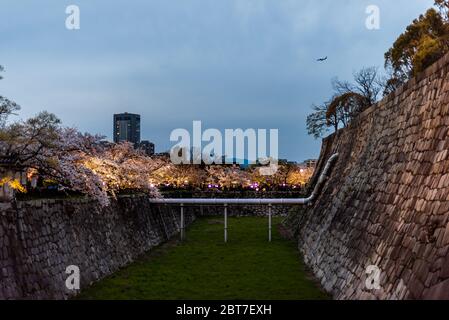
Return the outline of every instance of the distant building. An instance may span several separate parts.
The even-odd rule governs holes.
[[[229,158],[226,156],[222,156],[221,159],[223,165],[235,166],[239,166],[242,170],[245,169],[246,169],[252,164],[257,164],[255,163],[251,163],[251,161],[247,159],[238,159],[234,157],[233,158]]]
[[[165,159],[170,159],[170,152],[161,152],[163,153],[158,153],[154,155],[156,158]]]
[[[279,158],[278,163],[289,165],[297,165],[299,164],[295,161],[291,161],[287,159],[280,159]]]
[[[16,167],[16,160],[12,157],[4,156],[0,156],[0,181],[4,181],[0,186],[0,210],[1,208],[1,202],[8,202],[12,201],[15,195],[15,192],[12,186],[9,185],[9,183],[4,183],[10,179],[19,181],[23,185],[27,184],[27,168],[20,168]]]
[[[155,147],[154,143],[151,142],[146,140],[144,140],[137,144],[137,148],[142,150],[147,154],[145,155],[151,156],[155,154]]]
[[[307,168],[310,168],[315,169],[317,165],[318,160],[314,159],[308,159],[310,160],[305,160],[301,165]]]
[[[108,148],[110,147],[114,144],[109,141],[105,140],[101,140],[100,142],[99,140],[99,144],[101,147]]]
[[[140,143],[140,115],[127,113],[120,114],[114,114],[114,142],[117,143],[127,141],[132,143],[136,145]]]

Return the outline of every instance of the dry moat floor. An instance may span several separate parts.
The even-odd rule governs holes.
[[[267,242],[267,218],[229,218],[229,243],[223,244],[223,223],[218,217],[199,219],[190,226],[187,232],[187,240],[183,243],[173,241],[157,248],[134,263],[111,276],[95,284],[81,293],[79,299],[150,299],[154,300],[179,299],[195,300],[199,299],[216,300],[238,299],[273,300],[328,299],[327,295],[323,293],[306,271],[294,242],[281,237],[278,228],[281,222],[280,218],[273,218],[273,243]]]

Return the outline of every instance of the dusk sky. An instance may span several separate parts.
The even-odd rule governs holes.
[[[193,120],[202,120],[204,128],[231,128],[279,129],[279,157],[298,161],[318,157],[321,142],[307,135],[305,122],[313,103],[319,104],[332,95],[330,82],[333,77],[350,80],[353,72],[365,66],[383,66],[383,55],[406,26],[433,4],[433,0],[320,0],[138,0],[130,1],[82,0],[75,1],[25,0],[1,0],[1,19],[0,64],[5,66],[4,79],[0,81],[0,94],[19,103],[23,107],[18,118],[27,118],[43,110],[53,112],[68,126],[75,126],[82,131],[103,134],[112,139],[112,115],[124,111],[142,115],[142,138],[155,142],[157,152],[167,151],[174,143],[169,142],[170,131],[177,128],[191,129]],[[66,7],[72,4],[78,5],[81,11],[81,30],[69,30],[65,28]],[[365,26],[367,5],[377,5],[380,9],[380,30],[368,30]],[[327,62],[319,63],[315,59],[329,56]]]

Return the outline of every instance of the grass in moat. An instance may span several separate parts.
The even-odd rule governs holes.
[[[223,241],[223,222],[217,217],[199,219],[190,226],[187,232],[187,240],[183,243],[172,241],[153,250],[134,263],[112,275],[98,282],[81,292],[79,299],[108,299],[197,300],[201,299],[208,300],[277,300],[328,299],[327,295],[322,292],[306,271],[294,242],[281,237],[278,227],[281,222],[279,218],[273,218],[273,243],[267,243],[267,218],[229,218],[229,241],[226,245]]]

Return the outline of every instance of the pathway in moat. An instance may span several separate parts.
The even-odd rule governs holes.
[[[273,240],[270,244],[267,240],[267,218],[229,218],[228,243],[223,243],[223,221],[217,217],[197,219],[188,229],[186,242],[174,240],[157,248],[126,268],[84,290],[78,298],[83,299],[108,299],[195,300],[199,299],[212,300],[226,300],[230,299],[247,300],[280,300],[325,299],[329,298],[319,287],[305,269],[295,243],[281,237],[278,228],[281,222],[280,218],[273,218]]]

